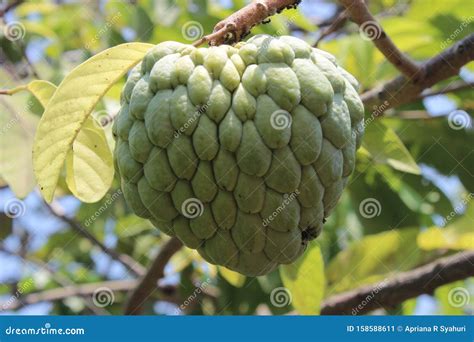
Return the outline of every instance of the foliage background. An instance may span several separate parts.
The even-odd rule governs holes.
[[[247,278],[204,262],[193,250],[181,249],[166,267],[166,277],[160,281],[160,287],[147,302],[145,314],[279,314],[289,313],[317,314],[323,298],[367,284],[381,283],[391,276],[460,250],[474,248],[474,164],[472,115],[474,111],[473,85],[457,92],[427,97],[387,112],[383,118],[373,119],[382,108],[366,108],[366,135],[363,149],[359,152],[356,170],[337,208],[326,224],[322,235],[298,265],[257,278]],[[64,218],[73,218],[109,248],[130,257],[145,267],[149,266],[167,238],[145,221],[133,215],[120,194],[118,179],[104,198],[96,203],[83,203],[72,196],[62,177],[54,204],[65,215],[52,215],[36,189],[31,164],[32,139],[44,107],[31,95],[23,91],[13,97],[0,97],[0,211],[0,302],[0,314],[121,314],[127,297],[126,290],[110,290],[105,281],[120,283],[136,277],[89,239],[78,234]],[[0,36],[0,88],[13,88],[38,78],[58,84],[74,67],[99,51],[129,41],[156,43],[171,40],[189,43],[212,30],[215,24],[246,4],[243,0],[146,0],[142,1],[26,1],[5,15]],[[470,0],[375,0],[369,2],[371,10],[398,47],[417,61],[428,59],[474,31],[474,15]],[[362,92],[395,77],[399,73],[351,22],[322,41],[318,46],[334,54],[340,64],[360,80]],[[339,9],[333,1],[304,0],[297,10],[289,10],[271,18],[271,23],[254,28],[251,34],[264,33],[278,35],[291,34],[313,43],[321,33],[321,23],[332,18]],[[474,310],[474,280],[468,279],[439,288],[435,293],[407,301],[395,308],[379,309],[377,314],[472,314]],[[106,302],[98,302],[101,293],[67,296],[62,299],[12,307],[28,294],[92,283],[105,285]],[[118,111],[123,79],[110,89],[93,113],[98,119],[109,118]],[[461,81],[474,83],[474,66],[472,62],[461,70],[460,76],[442,82],[437,89]],[[13,22],[20,23],[21,38],[10,40],[4,28]],[[111,145],[111,125],[105,125],[104,129]],[[283,286],[283,303],[276,297]]]

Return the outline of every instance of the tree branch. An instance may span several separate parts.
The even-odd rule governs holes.
[[[93,295],[95,291],[101,288],[107,288],[113,292],[118,291],[126,291],[136,286],[137,282],[136,280],[116,280],[110,281],[78,285],[71,285],[29,294],[21,298],[17,298],[16,300],[7,302],[0,306],[0,310],[16,310],[22,307],[43,302],[62,300],[72,296],[78,296],[85,297]]]
[[[468,82],[461,81],[457,82],[454,82],[440,89],[439,90],[422,92],[418,97],[419,98],[424,98],[439,95],[466,90],[467,89],[474,89],[474,82]]]
[[[314,47],[317,47],[320,42],[325,38],[333,33],[334,33],[344,26],[348,19],[348,14],[347,10],[342,10],[330,25],[324,28],[317,40],[314,44]]]
[[[377,21],[370,12],[364,0],[339,0],[346,8],[352,21],[359,25],[361,33],[368,37],[390,62],[403,74],[407,77],[416,79],[418,77],[422,76],[418,66],[408,57],[399,50]]]
[[[24,0],[15,0],[8,4],[6,4],[4,8],[0,9],[0,18],[3,18],[5,14],[9,11],[14,9],[14,8],[18,6],[24,2]]]
[[[467,251],[443,258],[410,271],[398,274],[382,282],[375,286],[367,286],[330,297],[322,304],[321,315],[357,315],[367,313],[378,308],[389,308],[394,307],[399,304],[408,299],[416,297],[422,294],[432,294],[435,289],[446,284],[465,279],[474,275],[474,251]]]
[[[40,268],[47,271],[55,281],[57,283],[63,287],[70,286],[74,286],[74,283],[68,278],[63,276],[49,265],[38,258],[28,255],[22,257],[17,252],[13,252],[9,250],[0,242],[0,251],[1,251],[10,255],[21,257],[24,264],[30,264],[32,268]],[[16,297],[19,292],[16,292],[14,296],[16,298],[13,302],[2,305],[0,305],[0,311],[5,310],[11,310],[18,309],[23,306],[28,304],[27,303],[19,301]],[[85,298],[84,303],[94,314],[99,315],[106,315],[109,313],[102,308],[94,305],[92,300]],[[42,297],[37,295],[32,297],[37,299]],[[31,304],[35,304],[38,302],[28,303]]]
[[[125,314],[130,315],[139,315],[142,311],[142,306],[150,296],[156,289],[158,280],[164,277],[164,268],[173,255],[182,247],[181,241],[175,237],[173,237],[164,245],[153,262],[148,271],[142,278],[137,286],[130,296],[125,308]]]
[[[378,107],[387,100],[388,105],[384,105],[385,109],[396,107],[416,100],[424,89],[428,88],[441,81],[449,78],[458,75],[460,68],[474,59],[474,34],[471,34],[458,42],[448,49],[428,60],[420,66],[422,71],[420,73],[421,77],[413,79],[408,79],[404,76],[400,76],[388,82],[381,86],[368,91],[361,95],[363,101],[366,108]]]
[[[53,215],[66,223],[78,233],[95,245],[99,247],[102,251],[108,255],[113,259],[119,262],[127,268],[131,272],[136,276],[141,276],[145,273],[145,269],[141,265],[128,255],[118,253],[118,252],[113,249],[107,247],[78,222],[75,219],[67,217],[57,203],[53,202],[51,205],[45,202],[47,208]]]
[[[198,46],[206,42],[210,45],[233,44],[241,40],[250,33],[250,30],[255,26],[263,22],[269,17],[286,9],[295,8],[302,0],[258,0],[252,2],[218,23],[214,28],[214,32],[199,39],[192,45]]]

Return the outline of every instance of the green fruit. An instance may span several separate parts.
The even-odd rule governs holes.
[[[149,220],[165,233],[178,238],[187,246],[196,250],[208,261],[250,276],[266,275],[280,264],[290,264],[303,254],[308,242],[320,233],[324,222],[335,206],[355,165],[355,155],[364,130],[364,109],[356,89],[355,78],[336,64],[334,57],[323,51],[312,48],[302,40],[286,36],[277,38],[265,35],[259,35],[234,47],[222,46],[205,49],[173,42],[165,42],[154,47],[131,73],[122,93],[122,106],[113,131],[117,142],[115,150],[116,163],[126,201],[136,214]]]

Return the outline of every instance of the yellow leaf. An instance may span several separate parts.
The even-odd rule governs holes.
[[[31,92],[41,104],[45,108],[47,104],[53,95],[56,89],[56,86],[50,82],[41,80],[35,80],[25,85],[19,86],[4,92],[8,95],[13,95],[21,91],[25,90]]]
[[[97,121],[90,115],[86,122],[78,134],[67,156],[66,173],[66,183],[73,194],[79,199],[84,202],[94,202],[100,200],[105,194],[110,187],[113,180],[114,171],[113,164],[113,156],[106,139],[105,132]],[[56,90],[57,89],[55,85],[47,81],[35,80],[26,85],[17,87],[6,92],[11,95],[23,90],[30,91],[45,108]],[[32,142],[28,145],[31,151],[33,136],[33,132],[30,138]],[[30,160],[28,170],[32,171],[31,161],[31,157]],[[33,180],[29,190],[35,185],[33,176]]]
[[[45,109],[49,101],[52,97],[57,88],[55,85],[47,81],[38,80],[34,80],[26,86],[29,91],[34,95]]]
[[[48,104],[39,124],[36,134],[33,151],[33,163],[35,175],[44,198],[49,202],[52,200],[59,176],[70,148],[90,114],[98,102],[112,85],[118,80],[131,68],[141,61],[145,54],[154,45],[142,43],[126,43],[106,50],[96,55],[83,63],[70,72],[61,83]]]
[[[245,276],[239,273],[230,270],[224,267],[220,266],[218,268],[221,275],[225,280],[235,287],[239,288],[243,286],[245,282],[246,278]]]
[[[73,194],[79,199],[84,202],[95,202],[100,200],[106,193],[110,187],[113,180],[114,170],[112,153],[108,145],[104,130],[93,116],[89,116],[73,143],[73,148],[69,150],[66,160],[66,183]]]
[[[377,282],[392,273],[408,270],[421,263],[425,255],[418,247],[416,243],[416,239],[419,233],[419,227],[409,227],[411,228],[396,229],[376,234],[366,236],[362,239],[354,242],[347,248],[338,253],[331,261],[326,268],[326,275],[328,282],[328,288],[327,295],[342,292],[358,286]]]
[[[38,117],[27,112],[19,114],[13,114],[1,113],[0,118],[0,174],[18,198],[24,198],[29,194],[36,184],[32,170],[32,162],[31,153],[35,129],[38,123]]]
[[[289,301],[299,313],[309,315],[319,314],[320,310],[320,305],[324,297],[326,281],[324,271],[324,263],[321,252],[320,247],[317,243],[313,243],[301,258],[292,264],[280,266],[280,273],[285,292],[280,291],[280,302],[278,299],[278,289],[282,290],[280,287],[273,290],[271,295],[272,305],[279,306]],[[286,299],[281,302],[281,298]]]
[[[421,233],[418,237],[417,242],[421,249],[426,250],[446,249],[457,250],[474,250],[474,229],[472,226],[474,215],[474,204],[467,205],[467,208],[462,217],[456,219],[451,222],[452,216],[449,216],[449,223],[445,228],[431,227]],[[466,204],[472,200],[472,193],[464,200]]]

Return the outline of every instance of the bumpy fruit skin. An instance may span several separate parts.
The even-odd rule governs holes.
[[[251,276],[265,275],[279,265],[294,262],[304,251],[308,242],[320,233],[324,220],[335,206],[354,167],[356,149],[360,146],[363,129],[363,105],[356,91],[357,81],[337,64],[332,55],[311,47],[301,40],[287,36],[277,38],[260,34],[235,46],[198,48],[174,42],[162,43],[153,48],[130,74],[122,94],[122,108],[112,130],[116,139],[115,158],[126,201],[136,214],[149,220],[164,233],[178,237],[185,245],[198,251],[205,260]]]

